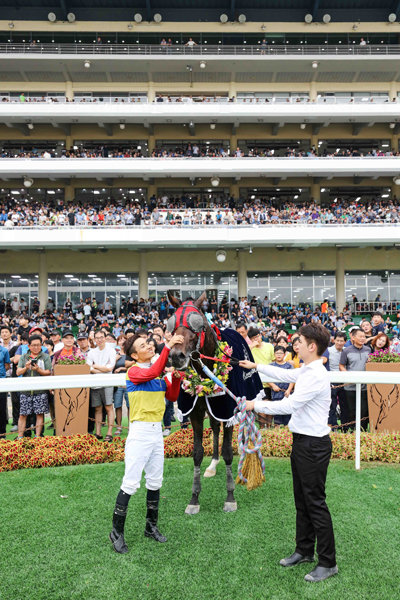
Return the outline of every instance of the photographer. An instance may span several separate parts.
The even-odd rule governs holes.
[[[17,376],[29,377],[48,376],[51,374],[51,360],[49,356],[42,351],[42,339],[40,335],[33,335],[28,338],[28,352],[22,355],[18,363],[17,372]],[[22,439],[26,425],[27,415],[36,414],[36,437],[40,436],[43,428],[44,414],[49,411],[48,394],[46,390],[38,390],[29,392],[21,392],[20,397],[20,414],[18,424],[18,439]]]

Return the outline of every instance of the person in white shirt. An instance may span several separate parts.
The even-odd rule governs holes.
[[[274,380],[296,384],[294,391],[290,396],[279,401],[247,401],[246,409],[273,415],[292,414],[288,426],[293,434],[293,441],[291,463],[296,514],[296,551],[290,556],[281,560],[280,564],[285,567],[314,561],[314,547],[317,540],[318,565],[304,577],[306,581],[316,582],[321,581],[338,573],[336,562],[334,533],[330,513],[325,500],[325,488],[326,476],[332,449],[332,445],[329,435],[328,417],[331,401],[331,393],[328,373],[323,365],[322,356],[330,342],[330,333],[322,324],[311,323],[300,328],[299,335],[298,353],[304,364],[300,369],[287,370],[254,363],[246,360],[239,363],[242,368],[255,369]]]
[[[116,353],[114,349],[111,345],[106,343],[106,337],[104,331],[100,330],[95,332],[94,339],[97,347],[90,350],[87,355],[86,362],[91,368],[90,372],[94,374],[107,373],[112,373],[116,362]],[[96,432],[95,437],[102,440],[101,432],[102,410],[103,404],[107,414],[107,420],[108,428],[105,440],[111,442],[113,438],[112,431],[114,419],[113,400],[113,387],[97,387],[91,389],[90,398],[92,407],[95,407],[95,422]]]

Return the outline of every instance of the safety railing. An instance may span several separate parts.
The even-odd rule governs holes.
[[[0,379],[0,393],[18,391],[18,392],[57,389],[105,387],[109,386],[124,387],[126,383],[126,374],[96,374],[95,376],[90,375],[53,376],[12,378]],[[354,371],[350,372],[332,372],[326,372],[330,382],[335,384],[351,383],[356,385],[356,409],[355,432],[355,469],[360,470],[361,442],[361,388],[363,384],[393,384],[400,385],[400,373]],[[271,378],[267,378],[269,382],[274,382]]]
[[[264,58],[271,56],[283,56],[287,55],[294,56],[364,56],[368,55],[379,56],[391,55],[395,56],[400,54],[400,45],[373,44],[364,46],[343,44],[337,45],[314,45],[302,44],[268,45],[264,47],[260,44],[255,45],[247,44],[240,45],[208,44],[189,45],[183,44],[176,44],[172,46],[164,46],[138,43],[134,44],[115,44],[75,43],[71,44],[63,43],[10,43],[0,44],[0,54],[26,54],[43,55],[48,54],[91,55],[95,56],[116,55],[150,55],[159,57],[177,56],[181,55],[189,57],[196,56],[218,56],[233,55],[237,57],[257,56]]]

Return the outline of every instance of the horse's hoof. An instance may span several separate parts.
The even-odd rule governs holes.
[[[185,510],[185,514],[189,514],[192,515],[199,513],[200,509],[200,505],[188,505]]]
[[[235,512],[237,509],[237,502],[225,502],[224,507],[224,512]]]
[[[215,476],[216,474],[216,469],[207,468],[204,473],[204,477],[206,478],[210,478]]]

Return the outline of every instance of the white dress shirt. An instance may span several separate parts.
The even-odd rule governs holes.
[[[328,377],[328,373],[322,363],[322,359],[318,359],[298,369],[289,370],[263,365],[257,365],[258,371],[274,380],[283,382],[296,383],[295,390],[289,397],[279,401],[255,401],[254,411],[273,415],[286,414],[292,415],[288,425],[289,429],[295,433],[319,437],[329,434],[331,430],[327,424],[331,399],[330,383]]]

